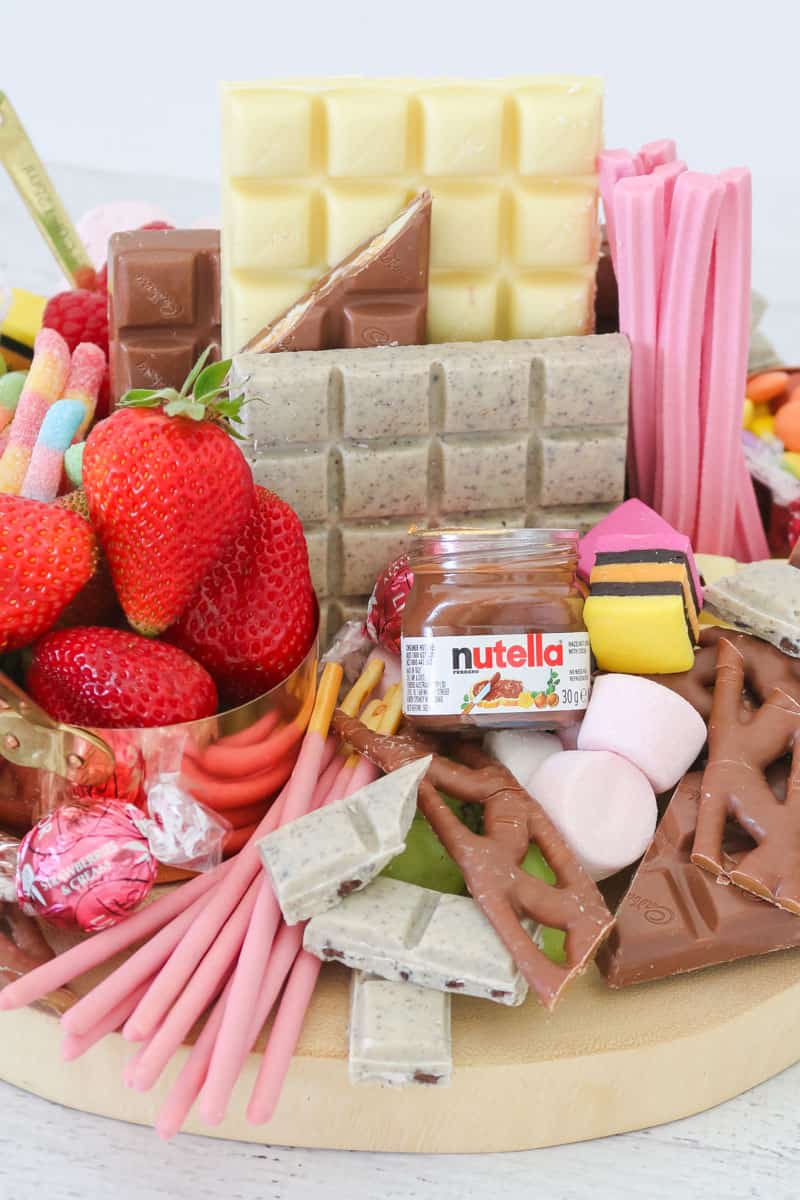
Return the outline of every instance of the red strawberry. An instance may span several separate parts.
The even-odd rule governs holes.
[[[96,540],[89,524],[78,515],[40,502],[0,493],[0,652],[25,646],[50,629],[64,609],[93,575],[97,558]]]
[[[49,634],[36,645],[26,677],[26,687],[30,695],[56,720],[99,728],[149,727],[174,724],[212,715],[218,709],[215,683],[204,669],[178,648],[125,631],[90,626],[61,630]]]
[[[256,488],[257,504],[246,526],[225,555],[212,566],[181,618],[167,636],[203,664],[213,676],[226,703],[240,704],[276,686],[298,666],[309,650],[316,631],[317,609],[309,572],[307,548],[300,520],[288,504],[264,488]]]
[[[123,623],[122,615],[113,585],[107,561],[98,546],[95,569],[91,577],[60,615],[57,623],[59,627],[82,625],[114,625]],[[88,503],[83,489],[69,491],[54,502],[57,507],[76,513],[91,526],[88,510]]]
[[[225,552],[250,515],[254,502],[254,486],[248,464],[236,443],[217,419],[223,414],[236,420],[236,402],[219,399],[229,363],[217,363],[188,380],[180,394],[168,388],[154,393],[139,391],[129,394],[129,403],[151,407],[119,407],[109,418],[95,426],[86,443],[82,475],[93,526],[108,559],[116,592],[129,623],[142,634],[159,635],[181,615],[208,568]],[[187,394],[195,381],[195,398]]]

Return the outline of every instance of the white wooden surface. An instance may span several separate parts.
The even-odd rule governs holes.
[[[798,1196],[800,1173],[800,1065],[718,1109],[668,1126],[596,1142],[532,1152],[491,1156],[410,1156],[288,1150],[184,1137],[166,1147],[148,1130],[71,1112],[0,1083],[0,1200],[91,1200],[111,1193],[115,1200],[219,1200],[322,1200],[428,1200],[492,1200],[496,1197],[553,1197],[557,1200],[615,1200],[619,1197],[641,1197],[645,1200],[725,1196],[726,1200],[787,1200]],[[188,222],[215,211],[216,191],[212,185],[121,176],[57,166],[51,171],[71,212],[76,216],[92,204],[119,199],[145,199],[162,205],[179,221]],[[4,178],[0,175],[0,280],[48,292],[58,287],[58,277],[36,233]],[[760,256],[756,224],[757,285],[767,294],[781,297],[767,327],[786,356],[800,362],[800,307],[784,302],[800,272],[795,232],[781,271],[773,251],[775,226]],[[771,210],[783,211],[788,194],[772,196]]]

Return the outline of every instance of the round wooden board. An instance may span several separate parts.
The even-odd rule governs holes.
[[[790,951],[619,992],[610,991],[592,966],[549,1017],[530,999],[519,1010],[453,997],[454,1079],[451,1088],[387,1089],[349,1086],[346,1061],[347,975],[341,968],[326,966],[276,1116],[268,1126],[251,1127],[243,1115],[258,1067],[259,1057],[251,1055],[224,1124],[210,1131],[192,1114],[186,1131],[244,1141],[302,1147],[411,1152],[484,1152],[539,1148],[642,1128],[703,1111],[759,1083],[800,1059],[800,954]],[[114,1034],[74,1064],[61,1064],[58,1021],[33,1009],[0,1015],[0,1077],[27,1090],[76,1109],[141,1124],[151,1124],[180,1064],[174,1062],[154,1093],[140,1094],[125,1089],[120,1076],[133,1047]]]

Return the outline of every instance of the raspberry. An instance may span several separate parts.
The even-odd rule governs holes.
[[[140,227],[143,230],[170,230],[176,227],[168,222],[162,221],[152,221]]]
[[[43,326],[54,329],[62,335],[72,353],[79,342],[92,342],[108,354],[108,331],[107,298],[105,292],[96,292],[83,289],[76,289],[57,294],[48,301],[43,315]]]
[[[104,294],[107,292],[107,265],[105,262],[96,274],[95,291]]]

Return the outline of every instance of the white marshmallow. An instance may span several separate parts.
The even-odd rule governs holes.
[[[657,809],[654,791],[640,770],[618,755],[602,751],[580,751],[564,751],[548,758],[536,773],[530,790],[565,838],[593,880],[602,880],[638,860],[650,844],[656,827]]]
[[[695,761],[705,742],[707,733],[704,721],[688,701],[670,689],[649,679],[626,674],[609,674],[596,677],[591,697],[578,737],[578,749],[583,750],[606,750],[624,756],[645,774],[657,794],[673,788]]]
[[[523,788],[529,791],[533,777],[545,760],[554,754],[563,752],[561,742],[555,734],[531,730],[499,730],[490,732],[485,736],[484,745],[487,752],[496,759],[512,773]]]

